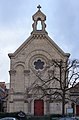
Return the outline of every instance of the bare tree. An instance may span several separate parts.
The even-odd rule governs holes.
[[[40,79],[38,80],[42,81],[42,84],[38,85],[40,84],[38,84],[33,83],[32,86],[31,85],[28,89],[28,94],[29,92],[32,88],[33,84],[36,86],[34,87],[40,88],[44,91],[41,97],[41,98],[45,96],[49,96],[47,97],[52,101],[60,100],[62,103],[62,115],[66,114],[65,113],[65,104],[68,103],[69,99],[70,101],[69,92],[70,88],[76,86],[74,85],[78,82],[79,78],[79,64],[78,60],[74,60],[70,61],[70,60],[65,61],[61,60],[56,60],[52,59],[54,60],[49,61],[49,65],[46,66],[46,69],[48,73],[48,78],[47,76],[45,80],[45,77],[41,77],[40,74],[40,70],[39,69],[37,73],[39,73],[39,74],[33,73]]]
[[[49,63],[51,63],[49,67],[49,69],[52,65],[53,66],[53,70],[51,70],[53,71],[49,70],[49,78],[46,82],[45,80],[44,83],[42,86],[46,92],[45,92],[50,98],[50,99],[54,100],[61,99],[62,105],[62,113],[64,116],[65,112],[65,104],[70,100],[69,95],[69,90],[72,86],[73,88],[78,81],[79,79],[79,62],[76,60],[71,61],[67,60],[68,61],[58,60],[53,60]],[[56,83],[55,86],[52,86],[52,82],[53,84],[55,80]],[[47,87],[43,87],[46,85],[47,85]],[[48,85],[49,84],[51,85]]]

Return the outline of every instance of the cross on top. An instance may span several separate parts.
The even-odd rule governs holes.
[[[41,8],[41,6],[39,5],[37,7],[39,11]]]

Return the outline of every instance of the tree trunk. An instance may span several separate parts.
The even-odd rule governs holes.
[[[62,114],[64,117],[65,113],[65,91],[63,91],[62,102]]]

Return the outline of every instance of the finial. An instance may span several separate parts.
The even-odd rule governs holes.
[[[41,6],[39,5],[37,7],[39,11],[41,8]]]

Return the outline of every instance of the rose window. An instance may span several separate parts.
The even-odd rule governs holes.
[[[43,61],[39,59],[38,60],[34,62],[35,69],[40,70],[38,69],[42,70],[44,67],[44,61]]]

